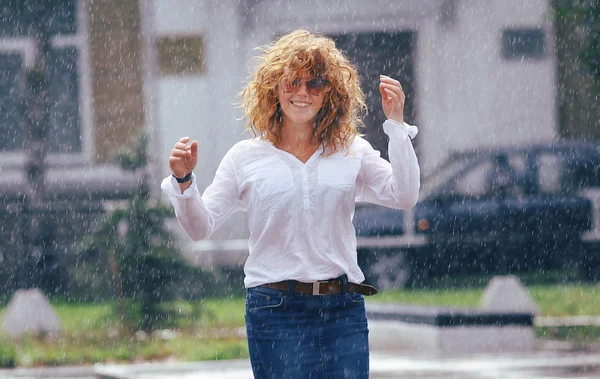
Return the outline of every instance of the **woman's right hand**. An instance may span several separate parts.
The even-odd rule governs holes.
[[[190,141],[190,137],[183,137],[175,144],[173,149],[169,158],[169,166],[173,174],[178,178],[182,178],[193,171],[198,161],[198,143],[195,139],[188,147],[187,143]]]

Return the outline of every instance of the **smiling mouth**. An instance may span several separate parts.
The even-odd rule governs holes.
[[[297,101],[296,102],[292,101],[290,101],[291,104],[298,107],[308,107],[312,104],[309,103]]]

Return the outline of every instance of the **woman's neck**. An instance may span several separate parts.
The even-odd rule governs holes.
[[[277,148],[295,156],[299,160],[305,164],[308,160],[317,149],[317,145],[313,133],[313,127],[310,125],[288,124],[282,125],[281,134],[281,140],[275,145]]]
[[[301,149],[311,147],[315,145],[314,136],[314,130],[312,124],[296,124],[288,122],[282,125],[281,134],[281,141],[280,143],[282,146],[291,147],[295,149]]]

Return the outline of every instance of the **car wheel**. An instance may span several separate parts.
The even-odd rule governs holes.
[[[378,289],[384,290],[404,288],[410,282],[412,274],[412,268],[405,252],[401,251],[390,251],[389,253],[379,257],[373,262],[370,268],[370,276]]]

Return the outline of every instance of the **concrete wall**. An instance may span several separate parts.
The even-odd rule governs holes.
[[[162,176],[169,175],[168,158],[175,142],[181,137],[188,136],[199,141],[199,163],[195,171],[198,179],[198,185],[201,192],[210,184],[220,161],[227,151],[236,141],[247,137],[243,133],[243,122],[235,119],[241,117],[241,111],[234,106],[237,94],[242,88],[242,83],[245,77],[246,50],[242,45],[240,16],[241,6],[239,1],[225,0],[155,0],[154,5],[155,29],[156,37],[171,35],[177,36],[194,35],[204,37],[204,72],[197,74],[173,75],[160,75],[155,79],[158,96],[158,129],[160,136],[160,149],[158,166]],[[247,229],[243,215],[238,214],[214,236],[218,239],[240,238],[247,235]]]
[[[162,75],[157,79],[159,96],[159,120],[162,144],[160,160],[163,174],[168,175],[168,157],[175,142],[182,136],[188,136],[200,142],[200,157],[198,169],[200,189],[206,187],[211,181],[218,164],[226,152],[234,143],[242,138],[243,123],[235,120],[242,114],[232,105],[236,100],[236,94],[240,91],[243,78],[244,52],[240,45],[239,18],[237,1],[199,0],[155,0],[156,36],[175,35],[201,35],[204,39],[205,72],[198,74],[174,75]]]
[[[555,85],[555,59],[552,46],[553,31],[547,20],[548,5],[546,1],[489,1],[487,7],[482,7],[480,1],[474,0],[457,1],[456,18],[452,25],[441,26],[432,19],[427,20],[419,30],[419,69],[418,82],[421,95],[418,102],[424,154],[421,158],[427,170],[451,151],[484,146],[517,144],[554,139],[556,132]],[[501,31],[507,27],[543,27],[546,32],[546,55],[542,60],[508,61],[501,56]]]

